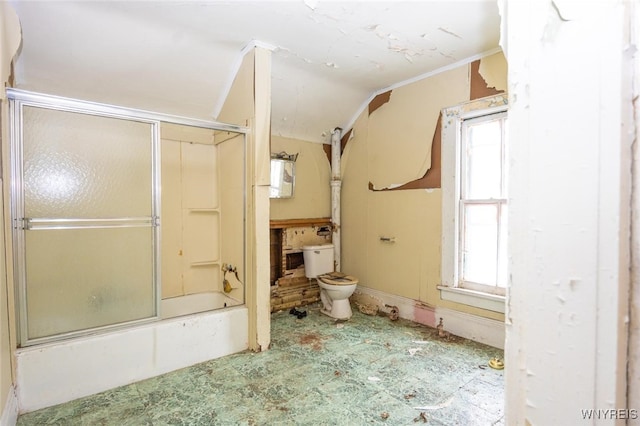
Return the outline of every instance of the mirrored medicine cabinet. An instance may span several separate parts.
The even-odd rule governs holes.
[[[295,180],[295,162],[297,158],[297,154],[291,155],[285,153],[271,154],[270,198],[290,198],[294,196]]]

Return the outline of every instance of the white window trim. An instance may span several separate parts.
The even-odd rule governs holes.
[[[505,297],[457,287],[458,279],[457,273],[459,261],[458,257],[459,231],[459,204],[460,184],[457,174],[461,160],[459,139],[461,125],[463,120],[485,115],[507,111],[508,99],[506,93],[494,96],[475,100],[451,107],[442,110],[442,134],[441,138],[442,154],[442,239],[441,280],[440,291],[442,299],[490,310],[504,313]]]
[[[504,296],[457,287],[438,286],[442,299],[476,307],[496,312],[505,313],[505,296]]]

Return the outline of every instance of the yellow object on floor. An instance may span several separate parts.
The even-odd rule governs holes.
[[[489,366],[494,369],[500,370],[504,369],[504,365],[503,361],[497,358],[492,358],[489,362]]]

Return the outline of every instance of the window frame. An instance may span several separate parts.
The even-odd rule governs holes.
[[[459,145],[460,159],[458,167],[459,191],[457,198],[459,203],[457,220],[458,253],[457,276],[456,287],[505,296],[507,286],[499,287],[501,259],[499,255],[501,245],[507,242],[500,240],[504,229],[501,225],[503,218],[503,210],[508,207],[507,200],[506,173],[506,125],[501,125],[501,135],[500,158],[501,165],[500,186],[501,198],[471,198],[466,195],[468,176],[467,155],[463,155],[467,147],[468,142],[467,131],[469,125],[496,120],[505,120],[507,116],[507,110],[493,112],[469,118],[463,118],[460,122],[460,130],[457,141]],[[477,283],[464,278],[464,262],[463,249],[465,245],[465,229],[466,221],[465,214],[467,205],[495,205],[497,210],[496,259],[496,284]]]
[[[487,292],[485,288],[468,285],[463,287],[459,286],[460,244],[460,213],[461,205],[460,201],[461,181],[459,172],[462,160],[460,138],[462,125],[464,121],[487,115],[506,113],[508,109],[508,99],[506,93],[474,100],[451,107],[442,109],[442,199],[441,284],[438,288],[443,299],[498,312],[504,313],[505,296],[494,292]]]

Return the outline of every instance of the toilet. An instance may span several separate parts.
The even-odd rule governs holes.
[[[349,298],[355,291],[358,281],[355,277],[344,274],[340,272],[334,272],[334,248],[333,244],[321,244],[323,245],[302,246],[305,269],[305,274],[307,278],[315,278],[320,288],[320,295],[323,306],[321,312],[333,318],[344,320],[350,319],[352,315],[352,310],[350,305]]]

